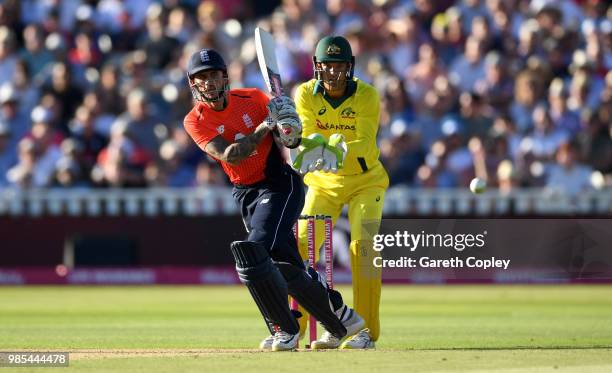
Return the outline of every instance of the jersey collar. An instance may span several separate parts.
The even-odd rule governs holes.
[[[313,96],[319,93],[321,93],[323,97],[327,101],[335,108],[339,107],[342,103],[356,92],[357,88],[357,83],[354,79],[347,82],[347,88],[344,95],[337,99],[333,99],[328,96],[325,92],[322,81],[321,80],[317,80],[314,86],[313,91]]]

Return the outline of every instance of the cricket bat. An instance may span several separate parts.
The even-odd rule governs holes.
[[[257,27],[255,31],[255,42],[258,61],[263,76],[268,90],[271,95],[278,97],[283,94],[282,84],[276,56],[276,44],[271,34],[259,27]]]
[[[259,65],[269,93],[275,97],[279,97],[283,95],[283,91],[281,79],[276,56],[276,44],[271,34],[258,26],[255,30],[255,39],[256,51]],[[279,143],[278,132],[278,128],[273,131],[275,140],[282,150],[284,146]],[[282,131],[287,135],[287,131],[293,130],[289,127],[283,127]],[[302,140],[300,139],[292,148],[296,148]]]

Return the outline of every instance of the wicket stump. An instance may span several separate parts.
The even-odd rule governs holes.
[[[331,216],[323,215],[301,215],[298,220],[306,220],[308,259],[308,265],[313,267],[313,269],[317,270],[316,256],[315,252],[316,232],[316,221],[324,221],[324,251],[326,283],[333,289],[333,248],[332,225],[332,220]],[[317,339],[317,327],[316,320],[313,315],[309,315],[309,338],[310,344],[305,347],[310,348],[312,342]],[[296,310],[298,305],[296,299],[291,299],[291,309]],[[297,241],[299,234],[297,222],[294,228],[295,237]]]

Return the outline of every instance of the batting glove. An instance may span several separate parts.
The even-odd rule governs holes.
[[[295,108],[295,104],[292,99],[286,96],[273,97],[268,104],[268,108],[270,113],[271,118],[277,123],[281,117],[288,115],[293,114],[297,115]]]
[[[275,134],[279,139],[281,144],[290,149],[295,148],[300,145],[301,141],[302,127],[301,121],[296,111],[294,103],[292,99],[286,96],[280,96],[271,99],[268,105],[270,114],[269,116],[272,121],[276,123],[276,129]]]

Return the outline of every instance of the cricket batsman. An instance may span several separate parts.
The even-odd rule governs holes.
[[[326,36],[318,42],[313,60],[314,78],[298,87],[295,96],[296,108],[302,122],[304,138],[323,137],[327,144],[321,161],[305,170],[313,171],[305,175],[304,181],[308,188],[302,215],[330,215],[335,223],[344,205],[348,205],[348,215],[351,233],[350,253],[355,311],[365,319],[367,327],[343,343],[339,348],[356,349],[374,348],[374,343],[380,336],[379,306],[381,293],[381,270],[373,266],[372,261],[376,254],[372,247],[373,236],[379,230],[385,193],[389,183],[388,176],[380,161],[376,138],[379,125],[379,95],[374,87],[354,77],[354,57],[349,43],[343,36]],[[302,221],[299,228],[299,247],[302,258],[307,258],[307,234],[306,223]],[[336,348],[337,342],[332,334],[324,333],[320,339],[314,343],[314,348]],[[324,238],[322,227],[317,226],[315,248],[320,248]],[[307,316],[300,319],[300,328],[304,336]]]
[[[232,193],[240,209],[247,235],[246,240],[232,242],[230,246],[241,282],[247,287],[271,334],[260,343],[260,349],[276,351],[295,350],[299,337],[298,315],[290,310],[287,300],[289,294],[316,317],[325,329],[337,342],[336,348],[343,339],[356,333],[364,327],[364,320],[355,312],[345,305],[339,292],[329,288],[326,282],[311,268],[306,268],[300,256],[292,229],[303,207],[304,199],[304,188],[300,175],[289,166],[281,156],[280,148],[275,144],[275,136],[281,147],[296,148],[301,141],[301,123],[292,100],[284,95],[270,100],[262,91],[252,88],[230,89],[226,65],[219,53],[211,49],[204,49],[192,54],[188,64],[187,78],[196,104],[184,119],[184,127],[195,143],[219,163],[234,185]],[[305,160],[312,159],[311,152],[319,152],[324,148],[306,139],[301,155]]]

